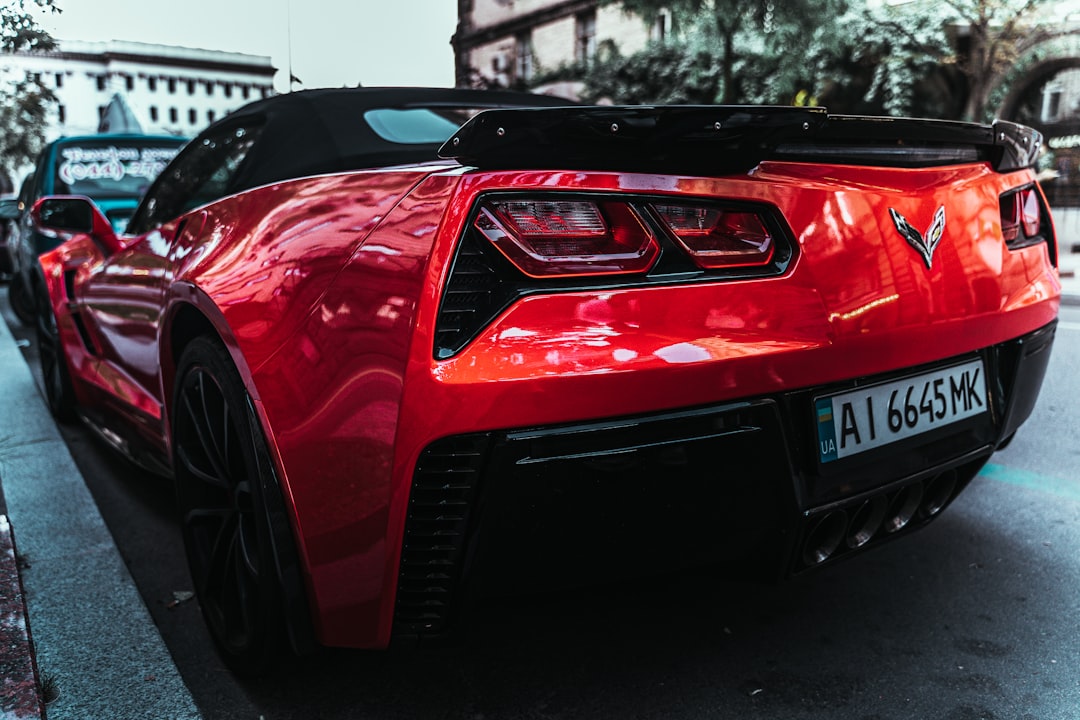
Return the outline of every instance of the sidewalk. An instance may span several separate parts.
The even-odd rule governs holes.
[[[1059,271],[1061,276],[1062,290],[1062,305],[1080,306],[1080,256],[1080,239],[1078,239],[1078,252],[1073,252],[1071,243],[1060,239],[1060,248]]]
[[[43,401],[7,324],[0,318],[0,376],[4,383],[0,408],[0,614],[0,719],[48,717],[52,720],[124,720],[128,718],[192,719],[201,717],[152,620],[80,474]],[[45,709],[40,689],[44,684],[56,698]],[[18,559],[12,541],[13,533],[18,542]]]

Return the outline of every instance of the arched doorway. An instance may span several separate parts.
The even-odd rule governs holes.
[[[1051,205],[1058,207],[1080,208],[1080,54],[1075,57],[1060,57],[1044,61],[1029,69],[1012,88],[1001,108],[1000,117],[1032,126],[1043,134],[1047,155],[1042,162],[1044,187]]]

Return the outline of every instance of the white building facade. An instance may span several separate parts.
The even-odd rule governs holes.
[[[97,130],[102,112],[116,94],[123,97],[146,133],[194,136],[211,122],[250,102],[273,94],[273,77],[276,71],[269,57],[113,40],[106,42],[59,41],[59,50],[45,53],[21,53],[0,55],[0,71],[8,77],[21,77],[25,72],[36,76],[59,98],[46,135],[47,141],[63,135],[94,134]]]

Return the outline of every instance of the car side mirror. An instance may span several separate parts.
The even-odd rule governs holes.
[[[84,233],[90,235],[106,254],[111,254],[123,248],[123,246],[108,220],[90,199],[82,196],[52,196],[42,198],[36,202],[31,210],[31,218],[35,228],[44,234],[54,236],[66,241],[76,234]]]

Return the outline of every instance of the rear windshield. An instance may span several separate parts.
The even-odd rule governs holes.
[[[440,144],[447,140],[465,122],[480,110],[449,108],[430,109],[426,108],[413,108],[403,109],[381,108],[369,110],[364,113],[364,118],[375,133],[387,141],[402,144]]]
[[[84,195],[94,198],[139,198],[165,166],[177,153],[183,143],[182,139],[122,140],[104,138],[79,141],[61,145],[57,149],[55,164],[55,194],[71,194]]]

